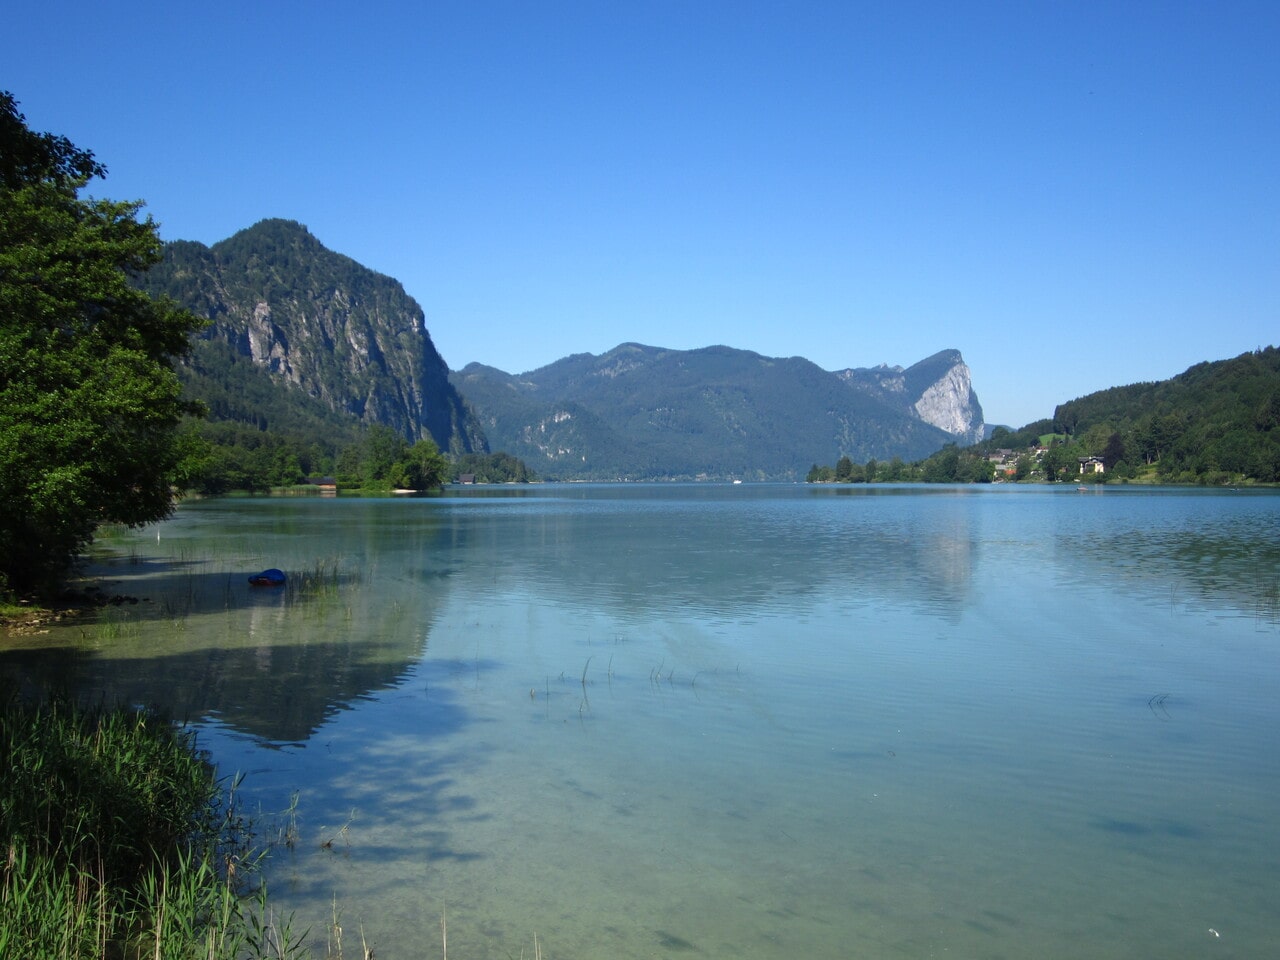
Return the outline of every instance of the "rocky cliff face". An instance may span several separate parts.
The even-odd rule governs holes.
[[[983,412],[973,387],[970,371],[958,350],[948,349],[935,354],[908,368],[881,366],[873,368],[853,368],[839,371],[837,375],[851,386],[903,409],[909,409],[916,417],[950,434],[961,444],[971,444],[983,440],[985,425]]]
[[[483,433],[448,380],[448,370],[425,329],[423,312],[397,281],[364,268],[351,259],[329,251],[300,224],[283,220],[266,220],[211,247],[184,241],[167,246],[165,261],[146,276],[147,287],[166,294],[212,322],[201,336],[207,341],[220,342],[270,373],[272,378],[305,392],[331,409],[347,412],[364,422],[386,424],[411,441],[430,436],[442,450],[460,453],[486,450]]]
[[[982,413],[974,394],[967,365],[960,363],[953,367],[940,379],[929,386],[913,406],[921,419],[971,443],[982,440],[984,428]]]

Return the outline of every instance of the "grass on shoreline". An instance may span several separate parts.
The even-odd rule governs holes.
[[[189,733],[146,711],[130,709],[85,709],[58,697],[34,706],[7,692],[0,706],[0,830],[6,847],[0,848],[0,957],[137,960],[145,956],[177,960],[306,957],[301,940],[271,909],[257,870],[264,851],[254,845],[251,826],[238,810],[234,784],[220,781]]]

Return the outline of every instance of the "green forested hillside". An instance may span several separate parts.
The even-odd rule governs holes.
[[[1082,443],[1089,454],[1103,456],[1110,443],[1110,460],[1131,466],[1154,465],[1160,479],[1217,483],[1233,478],[1270,482],[1280,481],[1280,348],[1268,347],[1232,359],[1198,364],[1170,380],[1107,389],[1060,405],[1054,412],[1053,429]]]
[[[358,443],[364,428],[352,414],[332,410],[305,393],[273,380],[269,374],[222,341],[196,340],[189,360],[180,370],[186,395],[205,404],[208,418],[188,424],[189,449],[196,453],[187,478],[187,484],[208,494],[237,489],[253,490],[294,483],[304,476],[333,474],[339,451]]]
[[[993,479],[1076,479],[1093,483],[1134,480],[1205,484],[1244,483],[1280,483],[1280,349],[1272,346],[1225,360],[1201,363],[1168,380],[1109,388],[1059,405],[1052,418],[1034,422],[1016,431],[997,427],[990,439],[965,450],[950,446],[906,468],[902,478],[929,481],[989,481]],[[884,479],[882,463],[880,477],[846,463],[843,469],[814,467],[810,480]],[[1080,474],[1079,458],[1101,458],[1105,472]]]

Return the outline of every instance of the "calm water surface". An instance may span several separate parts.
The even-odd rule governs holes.
[[[1267,955],[1280,940],[1275,900],[1280,884],[1280,496],[1273,493],[1051,488],[551,485],[471,490],[432,500],[285,499],[208,501],[183,506],[172,521],[109,541],[112,590],[139,598],[86,625],[3,641],[0,665],[132,701],[155,703],[191,720],[224,772],[245,771],[244,798],[270,817],[298,795],[297,846],[276,856],[269,881],[281,904],[322,934],[337,900],[349,949],[362,928],[379,960],[441,956],[440,918],[446,915],[449,955],[464,960],[534,956],[534,936],[547,959],[673,957],[1245,958]],[[268,565],[321,579],[315,591],[250,589],[245,576]]]

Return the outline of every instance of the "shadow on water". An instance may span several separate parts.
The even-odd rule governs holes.
[[[290,579],[283,587],[250,586],[244,562],[211,548],[209,560],[162,557],[106,560],[90,571],[101,593],[119,601],[43,631],[4,637],[0,645],[0,671],[28,691],[55,689],[94,702],[147,704],[183,722],[211,720],[263,744],[302,744],[336,714],[404,683],[425,655],[431,628],[452,587],[448,571],[397,562],[284,564]],[[460,711],[432,713],[428,734],[456,729],[463,721]],[[477,672],[484,665],[473,661],[466,669]]]
[[[314,561],[309,568],[287,568],[285,584],[262,586],[249,583],[249,578],[260,571],[257,566],[211,561],[193,561],[160,557],[132,558],[102,558],[86,570],[81,587],[102,598],[105,606],[114,606],[142,619],[167,619],[203,615],[243,608],[267,609],[303,605],[321,606],[336,601],[367,578],[361,571],[334,561]],[[413,574],[423,582],[437,582],[448,577],[449,571],[418,571]],[[398,579],[408,579],[402,572]]]
[[[336,641],[244,647],[216,647],[148,656],[113,657],[80,647],[64,646],[0,651],[0,673],[26,691],[56,690],[103,702],[149,705],[183,722],[212,720],[267,745],[299,744],[308,741],[328,721],[359,702],[404,684],[426,646],[425,637],[396,658],[368,658],[362,644]],[[466,721],[460,707],[424,712],[420,734],[428,737],[456,731]],[[439,670],[474,671],[484,665],[471,663],[439,666]]]
[[[73,693],[93,702],[149,705],[180,722],[197,724],[199,746],[211,750],[222,773],[245,772],[252,795],[282,809],[281,797],[296,790],[304,793],[308,843],[292,855],[304,869],[290,883],[297,891],[315,890],[322,899],[332,896],[332,879],[323,868],[324,860],[390,862],[403,857],[403,836],[413,834],[415,848],[425,861],[462,863],[482,859],[485,854],[457,846],[454,821],[484,818],[474,797],[458,789],[459,778],[486,758],[473,748],[464,754],[447,746],[449,738],[476,720],[457,695],[454,682],[459,676],[483,674],[499,666],[490,660],[423,659],[427,640],[421,639],[410,657],[366,659],[360,643],[322,642],[296,646],[204,649],[145,657],[115,657],[77,646],[0,650],[0,676],[31,692],[46,690]],[[394,823],[397,840],[385,841],[367,826]],[[361,711],[372,707],[374,719],[361,719]]]

